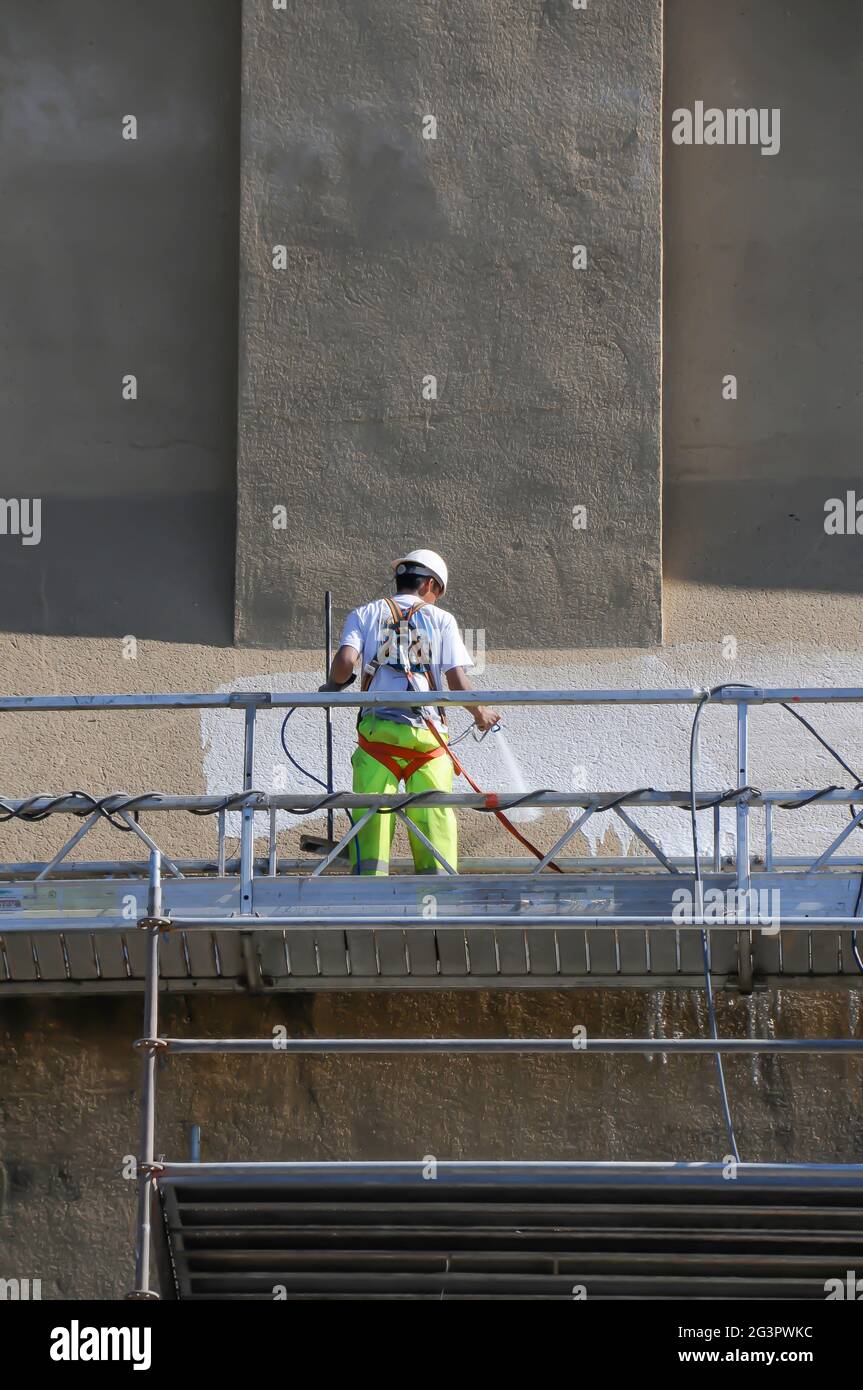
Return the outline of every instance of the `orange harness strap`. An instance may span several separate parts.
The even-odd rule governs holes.
[[[360,732],[358,736],[359,747],[387,768],[399,780],[407,781],[423,766],[430,761],[445,754],[448,750],[445,744],[425,752],[418,752],[400,746],[366,739]],[[407,765],[402,767],[394,760],[398,758]]]

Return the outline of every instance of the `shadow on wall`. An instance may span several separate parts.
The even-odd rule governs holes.
[[[50,496],[43,503],[41,544],[24,546],[17,537],[0,536],[0,630],[56,636],[136,637],[140,639],[225,646],[233,641],[234,507],[219,495],[203,493],[195,495],[88,499]]]
[[[847,477],[792,477],[774,483],[691,476],[676,480],[667,479],[664,490],[664,574],[668,578],[727,588],[778,589],[840,593],[860,593],[863,582],[859,551],[863,534],[863,467]],[[860,532],[826,534],[824,521],[839,512],[838,524],[844,526],[849,490],[861,503]],[[834,499],[839,506],[825,510],[827,499]]]
[[[0,629],[59,636],[135,637],[223,645],[232,642],[235,530],[241,0],[75,0],[42,0],[39,6],[8,0],[0,12],[0,173],[4,188],[4,214],[0,228],[0,406],[3,446],[0,510]],[[24,544],[8,506],[39,499],[42,532],[38,544]]]
[[[863,465],[859,445],[863,425],[859,333],[863,304],[859,251],[863,211],[863,184],[848,175],[863,161],[863,92],[858,78],[863,41],[863,12],[857,0],[814,6],[807,0],[760,0],[757,5],[717,6],[714,0],[665,0],[664,180],[665,311],[664,316],[664,564],[666,577],[721,586],[860,592],[859,536],[846,525],[826,533],[827,503],[853,492],[863,514]],[[778,153],[767,155],[751,145],[676,145],[671,138],[674,111],[692,111],[699,100],[708,107],[763,110],[782,133]]]

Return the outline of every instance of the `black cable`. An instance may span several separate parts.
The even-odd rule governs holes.
[[[144,803],[164,800],[164,794],[151,792],[130,796],[120,793],[111,793],[100,799],[82,791],[71,790],[54,796],[41,792],[16,806],[0,797],[0,823],[14,819],[36,824],[52,814],[67,814],[83,817],[96,810],[118,829],[126,831],[129,827],[110,818],[122,810],[136,815],[143,811],[158,809]],[[262,810],[253,800],[268,795],[259,789],[250,789],[227,795],[210,806],[182,808],[189,814],[200,816],[214,815],[224,811],[237,811],[253,807]],[[557,788],[536,788],[524,793],[499,794],[495,806],[482,805],[468,808],[478,814],[518,808],[540,794],[557,795]],[[696,809],[700,811],[761,795],[759,789],[751,785],[731,789],[713,796],[696,799]],[[342,809],[336,803],[343,792],[335,791],[308,805],[289,805],[279,808],[296,815],[306,815],[328,809]],[[640,796],[655,788],[636,788],[603,801],[587,801],[597,813],[628,804],[637,804]],[[440,793],[434,790],[406,794],[396,807],[381,807],[381,813],[414,805],[437,804],[434,800]],[[799,809],[842,788],[829,786],[798,800],[778,804],[784,809]],[[88,802],[84,808],[61,808],[70,797],[78,797]]]
[[[88,802],[84,808],[71,810],[69,813],[82,818],[96,812],[118,830],[128,833],[133,829],[128,824],[114,820],[113,815],[125,810],[134,811],[141,797],[127,797],[121,793],[113,793],[101,798],[95,798],[89,793],[76,789],[54,797],[44,794],[37,794],[23,802],[18,808],[0,797],[0,824],[15,819],[30,823],[37,823],[56,813],[59,806],[70,797],[77,797]],[[36,803],[47,800],[47,805],[39,807]]]
[[[289,751],[285,738],[285,731],[289,720],[296,711],[297,707],[292,707],[287,711],[281,727],[280,738],[282,748],[289,761],[300,774],[320,786],[326,791],[329,791],[328,784],[301,766]]]
[[[781,706],[804,726],[807,730],[843,768],[855,780],[855,790],[863,787],[863,781],[858,774],[814,727],[814,726],[787,702],[780,702]],[[863,975],[863,958],[859,949],[857,929],[851,931],[851,943],[852,955],[859,970]],[[858,918],[863,897],[863,873],[861,873],[857,895],[852,915]],[[852,821],[858,813],[852,802],[848,807]],[[789,809],[797,809],[797,805],[792,805]]]

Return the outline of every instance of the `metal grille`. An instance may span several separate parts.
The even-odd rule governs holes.
[[[669,1166],[669,1173],[590,1171],[590,1165],[472,1165],[443,1165],[436,1178],[424,1180],[418,1164],[400,1175],[397,1165],[285,1165],[263,1178],[226,1176],[232,1165],[200,1165],[200,1176],[164,1177],[158,1184],[174,1272],[172,1293],[183,1299],[519,1299],[628,1298],[748,1298],[825,1299],[825,1283],[863,1265],[863,1185],[860,1175],[835,1178],[804,1172],[763,1177],[744,1171],[735,1181]]]

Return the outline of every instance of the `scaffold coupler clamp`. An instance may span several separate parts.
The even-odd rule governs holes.
[[[161,916],[144,916],[136,920],[136,927],[143,930],[156,929],[161,933],[170,931],[172,927],[172,923],[170,918]]]
[[[163,1038],[141,1038],[135,1040],[133,1044],[134,1048],[140,1051],[153,1053],[157,1053],[161,1051],[167,1051],[169,1045],[167,1040]]]

